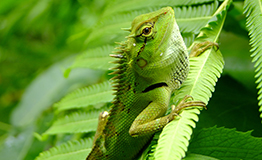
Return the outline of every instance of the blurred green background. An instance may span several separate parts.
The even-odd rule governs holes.
[[[0,3],[0,157],[4,159],[33,159],[42,151],[48,148],[52,145],[50,140],[42,142],[34,138],[33,132],[44,132],[52,119],[53,115],[51,107],[53,103],[57,101],[68,92],[80,86],[86,85],[96,82],[99,78],[103,77],[99,71],[83,70],[73,72],[67,80],[63,76],[63,70],[67,68],[72,62],[76,54],[85,49],[84,42],[90,30],[97,21],[105,4],[104,0],[65,0],[61,1],[57,0],[2,0]]]
[[[1,96],[0,101],[1,119],[0,121],[5,123],[10,124],[10,113],[18,103],[27,86],[41,73],[53,64],[58,62],[67,57],[75,54],[84,49],[83,44],[83,40],[73,41],[79,34],[84,34],[88,35],[89,28],[96,22],[100,14],[99,10],[105,6],[103,0],[96,1],[92,0],[85,1],[81,0],[66,0],[62,1],[54,0],[24,0],[5,0],[0,2],[0,94]],[[2,134],[4,130],[0,130]]]
[[[92,45],[86,43],[86,38],[89,34],[91,30],[98,21],[107,2],[103,0],[65,0],[61,1],[55,0],[2,0],[0,3],[0,145],[2,146],[6,143],[17,144],[17,149],[13,150],[0,147],[0,154],[13,154],[14,159],[21,157],[25,159],[32,159],[49,146],[52,141],[40,142],[32,136],[34,132],[42,133],[48,126],[53,117],[51,105],[64,95],[75,88],[97,82],[104,78],[106,74],[102,71],[84,70],[79,69],[71,73],[68,79],[63,79],[63,71],[72,63],[74,56],[88,48],[92,48]],[[254,130],[253,135],[261,137],[262,133],[257,103],[257,95],[253,65],[251,62],[249,40],[248,33],[245,27],[245,15],[243,15],[243,1],[238,1],[233,3],[227,17],[220,41],[220,48],[225,60],[225,66],[223,74],[217,85],[216,90],[209,104],[208,111],[204,111],[200,116],[200,121],[197,126],[208,127],[216,125],[231,128],[236,128],[240,131]],[[19,135],[28,135],[28,141],[22,141],[20,146]],[[206,118],[211,117],[212,121],[207,121]],[[28,108],[34,108],[33,112]],[[22,152],[25,148],[28,152]],[[22,96],[25,101],[21,101]],[[227,107],[231,107],[229,111]]]

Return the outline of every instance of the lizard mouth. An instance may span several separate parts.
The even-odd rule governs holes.
[[[144,93],[145,93],[160,87],[167,86],[169,86],[164,82],[160,82],[162,83],[158,83],[151,85],[141,92]]]

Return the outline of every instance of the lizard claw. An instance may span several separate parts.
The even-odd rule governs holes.
[[[186,95],[180,102],[177,106],[176,108],[175,105],[173,105],[171,106],[172,110],[171,114],[173,115],[171,116],[177,117],[175,116],[180,116],[179,113],[183,110],[187,108],[194,108],[201,107],[207,109],[206,106],[206,104],[204,102],[200,101],[192,101],[193,99],[193,97],[189,95]],[[190,99],[191,99],[191,101],[187,101]]]
[[[216,46],[215,51],[218,51],[219,47],[218,43],[213,42],[209,41],[205,41],[205,42],[195,44],[191,51],[190,55],[188,56],[191,57],[196,57],[200,55],[208,49],[210,49],[210,48],[215,46],[215,48]]]

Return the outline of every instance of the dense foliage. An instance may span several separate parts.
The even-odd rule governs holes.
[[[188,79],[183,85],[172,97],[171,104],[176,104],[186,94],[190,94],[197,100],[201,100],[207,103],[208,110],[201,111],[194,109],[184,111],[179,119],[166,126],[161,133],[156,133],[151,142],[138,159],[180,159],[184,156],[186,160],[195,159],[262,159],[262,129],[260,115],[262,102],[261,79],[262,29],[261,24],[262,0],[231,1],[211,0],[169,0],[165,1],[155,0],[132,0],[128,1],[118,0],[52,0],[25,0],[21,1],[9,0],[0,1],[0,155],[1,159],[10,159],[25,160],[36,159],[40,160],[63,159],[84,159],[91,150],[93,136],[96,129],[98,114],[104,110],[109,110],[113,96],[108,73],[113,71],[107,69],[115,66],[109,56],[118,42],[125,40],[126,32],[120,29],[130,27],[130,23],[135,16],[155,10],[165,6],[174,7],[176,20],[189,51],[195,43],[207,41],[218,42],[219,48],[211,48],[199,57],[190,59],[191,70]]]

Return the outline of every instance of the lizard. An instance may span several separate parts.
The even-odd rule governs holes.
[[[179,88],[188,75],[189,69],[189,60],[187,48],[180,33],[179,29],[174,16],[174,10],[170,7],[166,7],[156,11],[138,16],[132,21],[131,28],[125,29],[130,32],[126,41],[118,43],[119,45],[111,56],[117,58],[115,62],[117,66],[112,74],[116,75],[112,79],[114,85],[115,95],[110,112],[105,111],[99,114],[99,118],[98,127],[94,138],[92,150],[85,160],[111,160],[126,159],[124,160],[134,159],[137,155],[147,143],[155,132],[159,131],[166,125],[177,117],[184,108],[196,106],[201,107],[205,107],[205,103],[201,101],[188,101],[192,96],[186,96],[176,107],[172,107],[172,111],[167,116],[165,114],[169,105],[171,95],[175,90]]]

